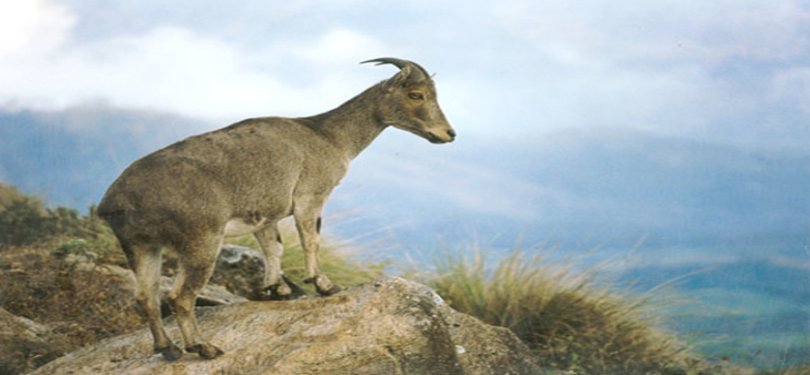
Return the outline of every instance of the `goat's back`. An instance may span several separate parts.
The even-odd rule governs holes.
[[[300,181],[302,176],[319,175],[312,171],[327,169],[339,163],[330,159],[330,144],[319,136],[317,130],[295,119],[263,118],[243,121],[222,129],[187,138],[137,160],[124,171],[108,189],[98,208],[99,215],[113,226],[135,225],[145,228],[166,225],[168,221],[182,222],[193,221],[187,225],[204,225],[195,221],[208,221],[213,225],[220,225],[230,217],[239,215],[244,211],[258,211],[266,217],[282,217],[290,214],[293,192],[302,183],[317,186],[317,182]]]

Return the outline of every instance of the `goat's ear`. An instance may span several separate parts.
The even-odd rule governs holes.
[[[409,66],[405,66],[395,75],[387,81],[385,85],[388,90],[390,90],[401,87],[406,87],[413,78],[413,69]]]

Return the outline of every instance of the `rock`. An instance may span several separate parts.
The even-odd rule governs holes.
[[[15,316],[4,309],[0,308],[0,374],[21,374],[63,355],[67,345],[62,337],[55,334],[45,326],[24,318]]]
[[[451,338],[455,345],[456,352],[465,374],[529,374],[540,373],[533,356],[525,345],[513,332],[506,328],[488,325],[471,316],[456,311],[445,304],[441,304],[441,309],[449,328]]]
[[[93,278],[101,280],[107,285],[114,286],[123,290],[121,298],[126,298],[134,302],[134,297],[136,290],[136,282],[134,274],[131,270],[113,265],[97,264],[90,262],[84,262],[76,265],[74,272],[76,273],[75,277],[81,277],[83,273],[91,273]],[[197,303],[198,306],[214,306],[247,301],[247,299],[233,294],[221,286],[209,283],[203,288],[198,296]],[[167,296],[173,285],[174,278],[161,276],[160,283],[160,296],[164,311],[168,314],[169,308]]]
[[[177,362],[168,362],[152,352],[152,340],[148,329],[106,340],[51,362],[31,374],[195,374],[199,373],[248,374],[531,374],[544,373],[534,362],[528,348],[508,330],[489,326],[473,318],[452,310],[428,287],[400,278],[391,278],[347,290],[327,298],[306,298],[290,301],[247,302],[197,309],[201,332],[211,337],[211,343],[225,350],[225,355],[212,360],[201,360],[195,355],[187,354]],[[167,328],[174,341],[181,344],[176,322],[169,318]]]
[[[196,306],[215,306],[234,303],[243,302],[247,301],[247,299],[229,292],[227,289],[219,285],[209,283],[202,289],[197,297]],[[173,285],[175,279],[171,278],[165,277],[161,277],[160,286],[160,293],[161,303],[164,305],[168,305],[168,300],[167,296]]]
[[[257,292],[263,288],[264,276],[266,264],[264,256],[258,251],[248,247],[233,245],[223,245],[220,251],[214,273],[209,282],[224,286],[227,290],[234,294],[247,298],[256,299]]]

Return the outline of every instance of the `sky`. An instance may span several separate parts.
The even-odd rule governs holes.
[[[210,128],[255,115],[310,115],[328,110],[392,73],[390,68],[362,66],[357,62],[385,55],[416,60],[436,75],[442,106],[460,134],[507,140],[523,140],[558,131],[623,128],[694,138],[758,149],[805,153],[810,133],[810,2],[793,0],[727,1],[532,1],[526,0],[442,2],[424,1],[383,2],[367,0],[329,2],[295,1],[194,2],[58,0],[0,1],[0,108],[54,110],[101,104],[122,108],[164,111],[209,121],[200,126]]]

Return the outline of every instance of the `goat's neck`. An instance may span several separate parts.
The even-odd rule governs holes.
[[[377,96],[381,94],[379,86],[373,86],[335,109],[313,117],[314,124],[323,135],[344,151],[347,158],[352,159],[368,146],[384,129],[386,125],[377,115]]]

